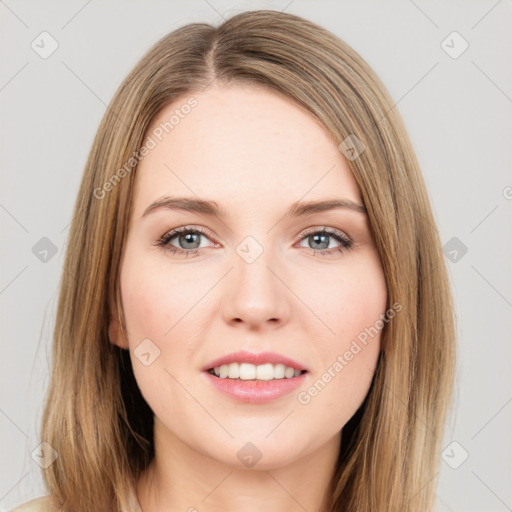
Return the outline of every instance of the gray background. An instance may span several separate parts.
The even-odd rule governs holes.
[[[201,21],[216,23],[239,11],[269,7],[301,15],[326,27],[353,46],[383,79],[403,116],[421,164],[447,256],[457,306],[459,345],[457,401],[445,434],[438,494],[438,511],[512,511],[512,382],[512,327],[512,214],[511,131],[512,120],[511,23],[511,0],[465,1],[312,1],[240,2],[195,0],[189,2],[72,0],[48,2],[0,0],[1,70],[0,74],[1,166],[0,215],[2,235],[0,281],[1,325],[0,394],[0,509],[4,511],[44,493],[39,467],[30,455],[37,446],[42,403],[48,379],[50,345],[66,238],[76,195],[90,145],[106,107],[120,82],[146,50],[163,35],[187,23]],[[44,59],[31,46],[32,42],[50,50],[50,39],[40,42],[44,30],[60,45],[53,54]],[[470,46],[455,59],[463,43],[456,35],[441,43],[456,30]],[[48,237],[57,253],[42,252],[48,245]]]

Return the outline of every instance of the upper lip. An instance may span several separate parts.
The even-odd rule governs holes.
[[[203,371],[207,371],[211,369],[222,365],[236,362],[239,363],[249,363],[257,366],[263,364],[270,363],[274,365],[278,364],[282,364],[288,367],[291,367],[297,370],[308,370],[304,365],[298,362],[293,359],[274,352],[266,352],[254,353],[246,351],[238,351],[211,361],[210,363],[203,367]]]

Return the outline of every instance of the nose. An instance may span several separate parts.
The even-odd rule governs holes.
[[[272,256],[271,251],[264,250],[254,261],[244,258],[243,252],[233,254],[233,268],[226,278],[225,288],[223,292],[223,315],[226,322],[234,325],[242,324],[251,330],[261,329],[268,325],[278,327],[288,322],[290,311],[290,291],[286,284],[286,279],[279,270],[279,266],[275,257]]]

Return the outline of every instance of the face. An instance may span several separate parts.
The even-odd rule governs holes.
[[[122,257],[120,283],[127,336],[123,336],[115,319],[110,326],[111,341],[130,350],[135,377],[142,393],[154,413],[158,432],[218,461],[238,467],[245,465],[238,451],[250,441],[262,455],[258,467],[274,468],[314,452],[336,437],[364,400],[370,386],[380,349],[380,333],[374,334],[386,309],[386,284],[366,214],[354,207],[309,210],[301,213],[294,203],[336,200],[362,205],[360,191],[343,154],[326,130],[302,107],[270,91],[244,86],[212,86],[202,93],[192,94],[197,103],[163,138],[158,130],[191,96],[186,96],[166,108],[155,120],[150,131],[161,136],[138,166],[129,229]],[[235,372],[219,378],[208,371],[217,359],[241,351],[252,354],[273,353],[247,362],[240,354],[232,359],[246,365],[217,365],[219,372]],[[177,208],[164,198],[185,198],[212,202],[219,209],[213,215],[206,206],[196,211]],[[302,372],[300,376],[282,379],[281,357],[292,359],[291,367]],[[242,380],[233,380],[238,368],[243,374]]]

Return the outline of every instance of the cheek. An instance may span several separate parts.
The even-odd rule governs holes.
[[[346,369],[355,370],[357,367],[361,375],[367,372],[371,376],[380,348],[380,340],[382,328],[382,317],[385,313],[387,300],[387,292],[385,280],[380,263],[374,254],[370,263],[358,272],[354,272],[351,284],[340,291],[340,300],[345,305],[335,328],[341,335],[342,342],[339,347],[343,352],[344,358],[347,362]],[[352,370],[346,373],[352,374]]]
[[[138,386],[147,403],[158,417],[166,417],[174,414],[173,407],[181,403],[182,395],[180,386],[176,385],[173,376],[181,382],[183,378],[178,374],[181,370],[180,362],[189,360],[193,347],[187,341],[195,338],[186,329],[191,326],[186,315],[192,304],[191,291],[176,281],[174,276],[150,263],[146,255],[146,263],[142,254],[138,257],[135,250],[124,264],[121,275],[123,304],[133,371]]]
[[[313,296],[317,314],[328,327],[328,333],[315,347],[319,357],[315,373],[311,377],[310,386],[300,398],[299,402],[306,405],[310,403],[319,413],[337,416],[335,423],[342,425],[346,423],[362,403],[369,389],[380,351],[380,342],[383,325],[382,318],[386,315],[387,292],[385,280],[380,263],[375,254],[367,258],[358,260],[334,273],[323,294],[317,293]]]
[[[169,268],[163,268],[159,265],[152,264],[147,255],[138,255],[134,250],[130,259],[126,260],[121,274],[123,305],[125,312],[125,318],[130,339],[130,348],[142,339],[149,338],[155,341],[159,346],[163,346],[163,342],[171,338],[176,330],[183,326],[186,322],[181,321],[186,315],[192,304],[197,301],[197,290],[194,290],[194,281],[180,279],[180,276],[170,272]]]
[[[181,374],[187,370],[180,362],[190,361],[197,350],[197,329],[200,324],[197,320],[202,311],[203,304],[197,301],[205,292],[201,280],[193,279],[190,273],[182,272],[178,275],[170,271],[169,266],[163,267],[159,262],[155,264],[148,256],[139,251],[134,246],[123,264],[121,275],[123,306],[133,369],[140,388],[147,401],[153,406],[163,382],[172,382],[171,374],[184,380]]]
[[[314,319],[319,326],[325,340],[326,352],[330,353],[334,350],[340,350],[354,338],[375,324],[381,314],[385,313],[387,298],[387,291],[384,275],[377,255],[372,252],[349,259],[346,264],[338,267],[331,266],[327,272],[309,274],[303,282],[302,296],[307,297],[308,306],[314,314],[310,318]]]
[[[339,306],[334,322],[334,330],[338,339],[343,341],[343,345],[347,345],[351,340],[358,340],[363,344],[369,329],[373,333],[373,337],[376,337],[374,328],[372,329],[385,312],[387,299],[386,287],[383,279],[376,273],[370,273],[350,278],[336,293],[336,299]]]

